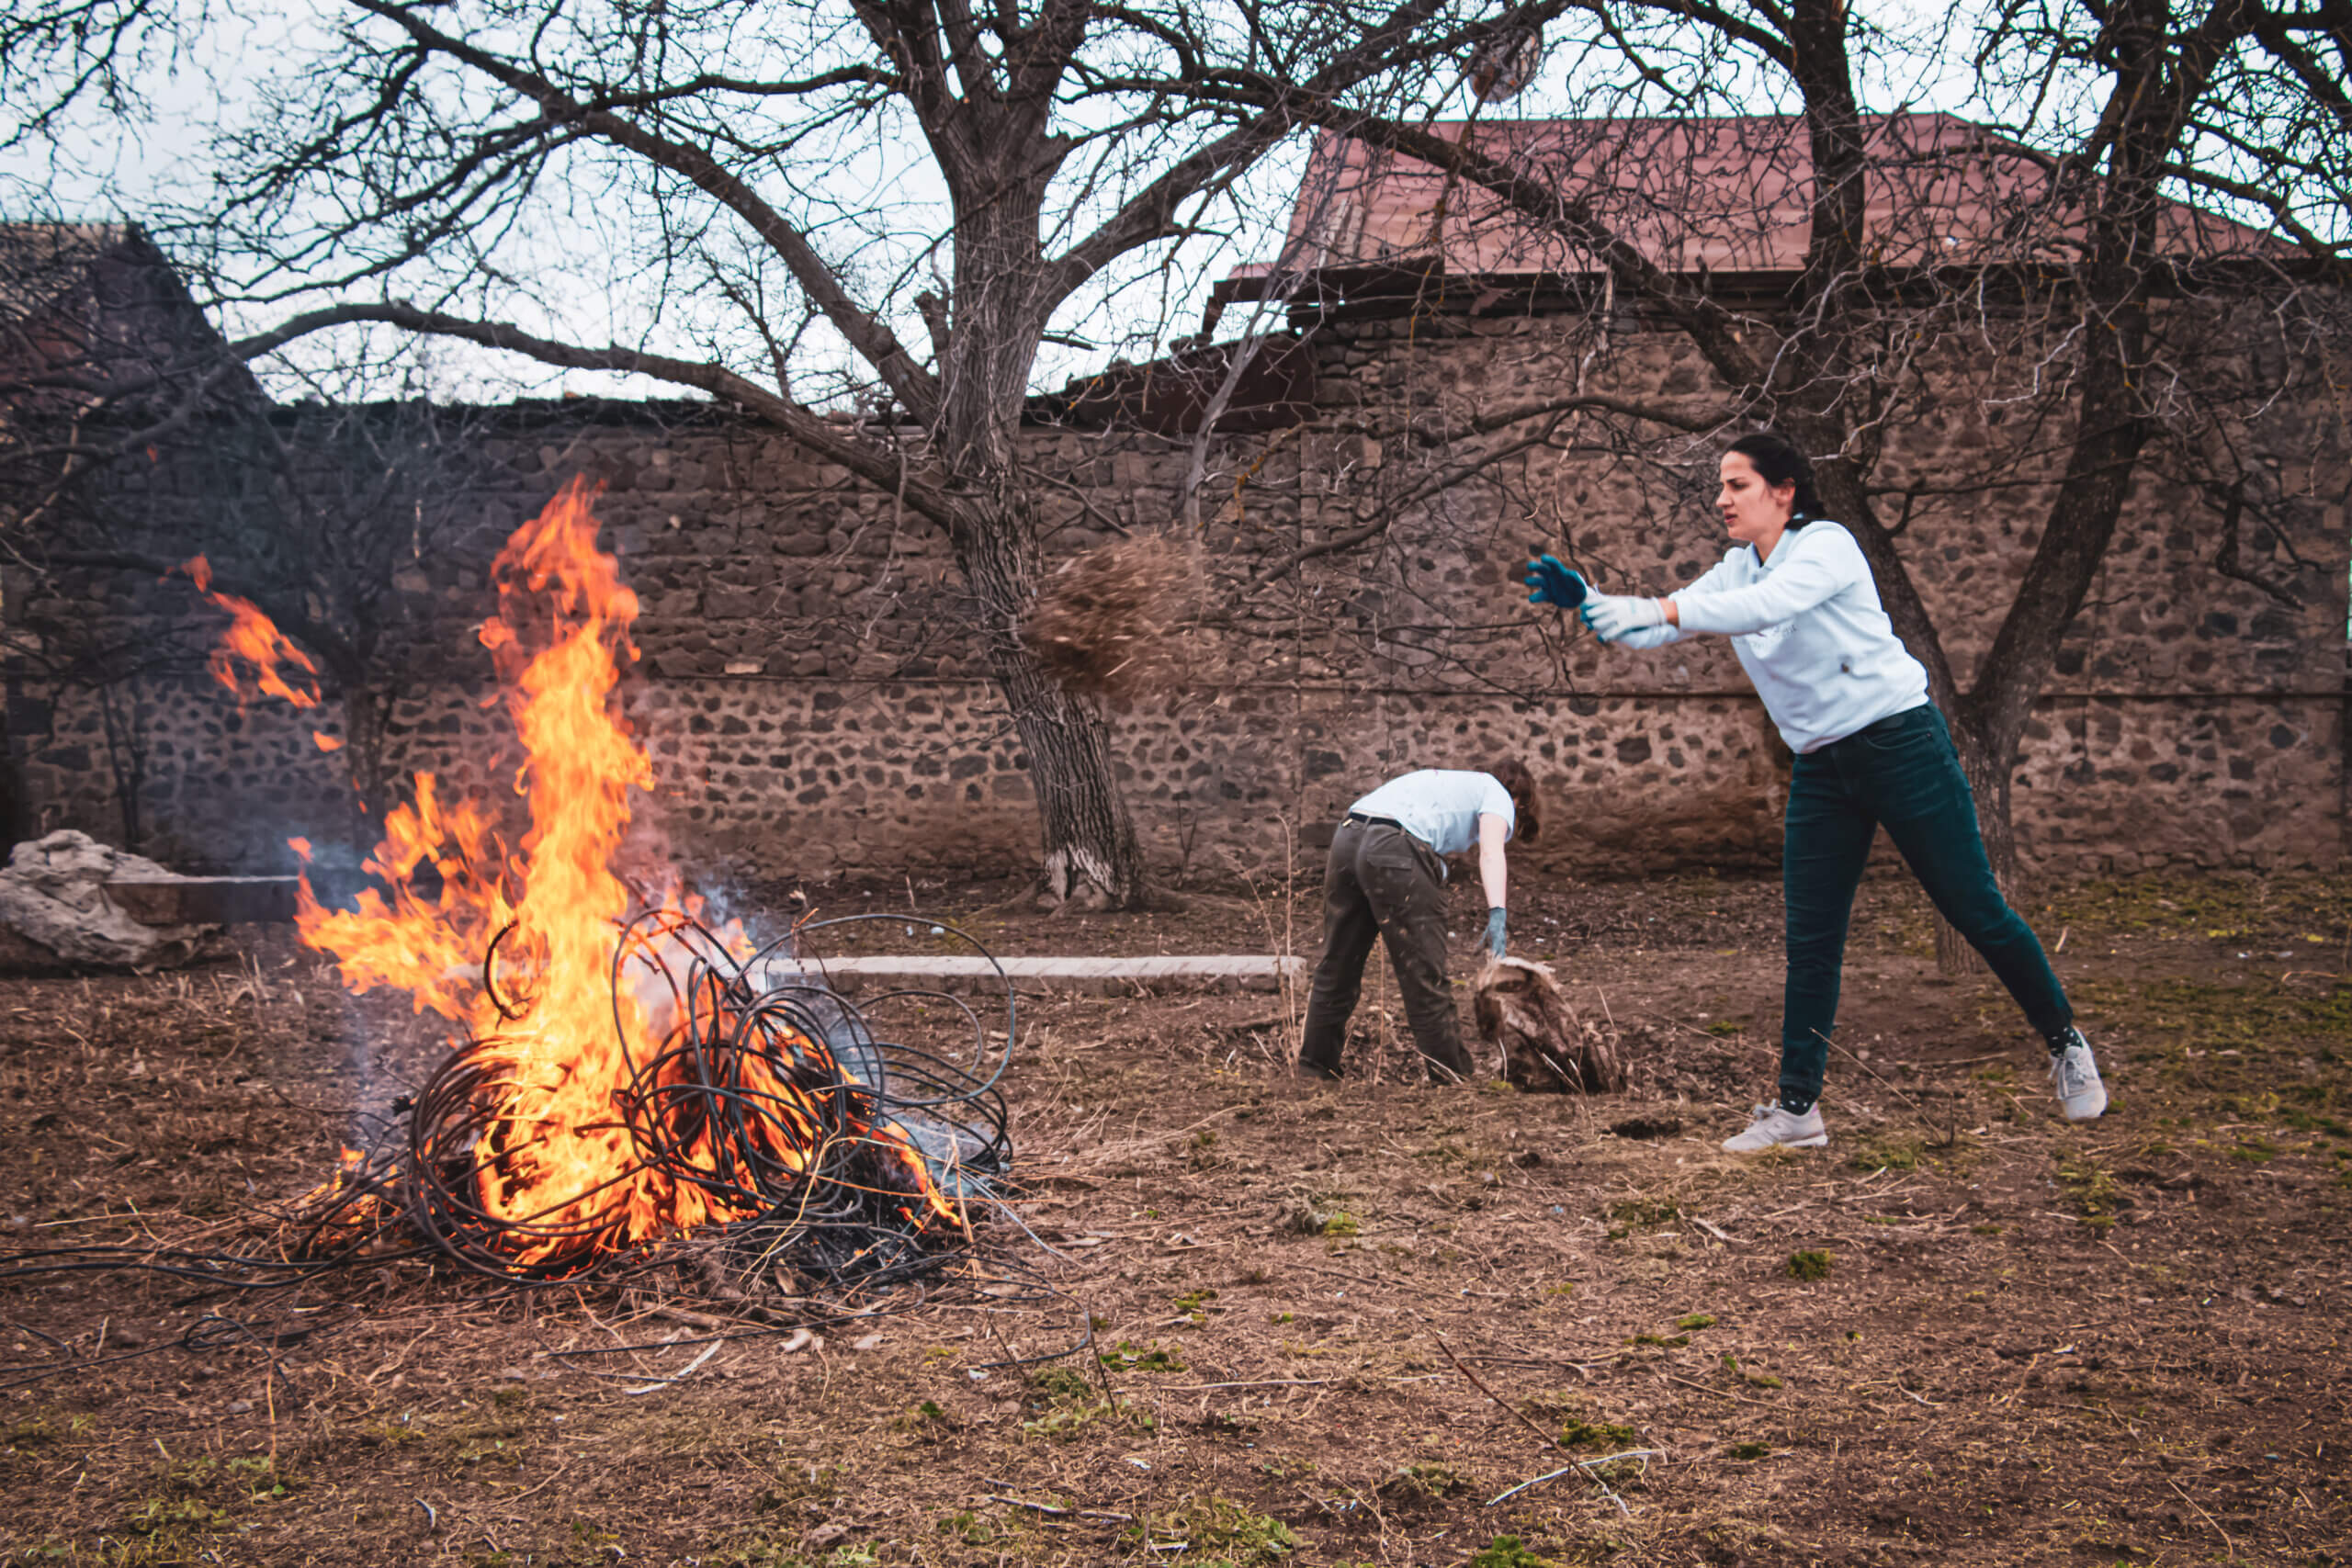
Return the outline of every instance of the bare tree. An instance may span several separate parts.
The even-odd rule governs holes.
[[[460,519],[470,516],[481,475],[480,412],[411,400],[353,405],[310,402],[286,409],[217,412],[155,453],[199,499],[192,508],[127,504],[101,481],[70,491],[70,516],[46,531],[30,557],[52,576],[76,569],[187,579],[190,555],[203,556],[212,590],[251,602],[313,660],[322,695],[339,705],[343,734],[324,739],[350,782],[358,817],[380,825],[400,782],[389,756],[388,724],[398,700],[416,693],[428,671],[435,617],[423,564],[477,543]],[[189,635],[203,643],[219,636],[215,615],[191,615]]]
[[[0,468],[0,494],[39,504],[43,514],[8,541],[20,590],[6,627],[7,653],[51,685],[91,690],[105,719],[126,835],[142,836],[143,737],[135,715],[153,682],[190,678],[209,664],[225,629],[218,612],[195,602],[199,586],[256,606],[310,665],[288,672],[302,694],[340,710],[341,735],[317,731],[352,786],[354,841],[372,839],[396,795],[388,728],[394,706],[433,675],[435,597],[426,589],[424,565],[479,544],[469,529],[482,473],[480,411],[437,409],[420,400],[349,405],[311,401],[288,407],[217,407],[168,431],[121,422],[100,413],[74,421],[68,440],[28,444]],[[40,487],[63,455],[74,461],[66,479]]]
[[[1244,175],[1310,115],[1340,105],[1400,113],[1447,86],[1479,43],[1551,15],[1564,0],[1413,0],[1295,6],[1254,0],[1011,0],[979,10],[955,0],[718,0],[656,7],[500,0],[464,11],[401,0],[345,0],[324,43],[268,84],[257,116],[222,137],[213,165],[220,185],[173,225],[218,292],[270,321],[232,346],[240,360],[300,348],[311,334],[368,326],[457,338],[559,367],[649,376],[740,406],[935,522],[950,538],[987,666],[1004,694],[1038,789],[1047,893],[1126,905],[1147,897],[1144,862],[1098,711],[1046,679],[1017,633],[1039,584],[1038,497],[1014,439],[1041,345],[1186,239],[1238,220],[1227,201]],[[0,85],[20,106],[14,138],[52,134],[91,94],[130,95],[159,52],[200,41],[217,20],[199,0],[33,0],[0,29]],[[574,274],[639,288],[636,343],[594,342],[560,276],[560,246],[588,249]],[[1245,104],[1178,90],[1227,80],[1283,85]],[[824,416],[844,408],[879,416],[846,424]]]

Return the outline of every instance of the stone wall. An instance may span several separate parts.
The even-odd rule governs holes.
[[[1724,643],[1710,638],[1643,657],[1604,648],[1524,607],[1516,568],[1532,543],[1558,549],[1617,591],[1666,592],[1719,557],[1709,452],[1633,451],[1597,437],[1502,452],[1465,483],[1434,484],[1448,449],[1412,432],[1571,382],[1597,343],[1569,318],[1328,322],[1316,334],[1317,417],[1304,427],[1216,439],[1203,536],[1216,660],[1194,684],[1114,716],[1124,781],[1156,863],[1216,878],[1275,864],[1285,842],[1312,851],[1346,802],[1389,773],[1513,754],[1530,762],[1549,799],[1548,829],[1529,864],[1595,874],[1773,864],[1788,760]],[[605,537],[643,601],[629,709],[657,763],[655,817],[681,852],[786,875],[998,873],[1030,863],[1037,838],[1024,759],[964,631],[947,544],[934,528],[763,429],[705,407],[568,403],[479,413],[442,527],[399,567],[383,610],[389,761],[505,799],[514,761],[471,628],[487,611],[486,566],[503,537],[575,471],[602,480]],[[2016,773],[2015,820],[2027,862],[2052,872],[2339,865],[2345,853],[2346,447],[2332,411],[2287,400],[2259,428],[2281,498],[2239,544],[2236,569],[2301,596],[2300,606],[2217,569],[2219,524],[2156,479],[2136,491],[2092,600],[2071,632]],[[188,866],[282,867],[289,832],[345,847],[365,835],[337,762],[310,735],[340,733],[337,716],[245,711],[186,672],[188,660],[113,686],[111,721],[90,690],[15,663],[8,737],[28,829],[69,825],[117,837],[126,755],[137,769],[147,849]],[[2017,490],[1930,502],[1910,525],[1905,554],[1961,671],[1973,669],[2036,541],[2030,525],[2049,475],[2019,469]],[[1040,427],[1032,434],[1057,553],[1166,523],[1190,454],[1182,437]],[[112,624],[121,637],[204,626],[181,591],[89,571],[10,615]],[[141,478],[126,504],[175,550],[220,534],[220,477],[193,458]],[[1598,344],[1617,381],[1702,404],[1707,378],[1678,340],[1634,324]],[[1928,474],[1982,457],[1988,431],[1950,416],[1903,432],[1888,468]],[[1271,571],[1292,555],[1379,523],[1367,546]],[[234,530],[208,546],[229,570]]]
[[[1776,863],[1787,759],[1751,697],[1609,697],[1588,715],[1576,706],[1318,687],[1154,704],[1120,718],[1121,773],[1156,864],[1219,882],[1277,865],[1285,841],[1311,852],[1363,782],[1417,765],[1471,765],[1501,754],[1529,759],[1547,796],[1544,835],[1514,856],[1534,870],[1609,877],[1678,867],[1763,869]],[[685,852],[772,876],[912,871],[927,876],[991,874],[1025,864],[1037,837],[1025,769],[992,691],[982,682],[796,682],[718,678],[647,683],[628,708],[656,757],[657,790],[644,815]],[[2342,864],[2342,704],[2327,701],[2098,697],[2045,703],[2018,776],[2015,811],[2030,863],[2066,874],[2183,867],[2325,868]],[[338,862],[362,831],[334,760],[317,751],[309,719],[257,711],[243,716],[199,684],[149,693],[148,846],[179,866],[291,870],[286,838],[300,834]],[[393,761],[480,798],[500,799],[514,773],[510,727],[474,693],[445,691],[401,705]],[[43,823],[119,832],[99,720],[59,712],[61,733],[36,750],[28,773],[46,786]]]

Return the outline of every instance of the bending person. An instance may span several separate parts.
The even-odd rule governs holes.
[[[1302,1077],[1338,1078],[1347,1024],[1359,998],[1363,971],[1375,936],[1385,939],[1410,1027],[1431,1081],[1458,1082],[1471,1073],[1446,976],[1443,859],[1476,848],[1488,910],[1484,942],[1491,955],[1501,957],[1507,942],[1507,879],[1504,844],[1515,835],[1531,841],[1538,832],[1532,776],[1522,763],[1506,760],[1487,771],[1419,770],[1390,781],[1354,802],[1334,833],[1327,871],[1324,950],[1313,979],[1297,1068]]]
[[[2049,1046],[2050,1076],[2065,1117],[2078,1122],[2101,1115],[2108,1100],[2089,1046],[2037,937],[2004,898],[1987,862],[1972,795],[1942,716],[1928,699],[1926,671],[1894,635],[1863,552],[1845,526],[1821,518],[1809,460],[1778,434],[1756,434],[1734,441],[1720,460],[1719,510],[1736,547],[1695,582],[1665,599],[1597,594],[1550,556],[1529,567],[1533,601],[1577,607],[1601,640],[1646,650],[1700,634],[1726,635],[1795,758],[1785,818],[1784,882],[1787,964],[1778,1098],[1724,1147],[1745,1154],[1778,1145],[1821,1146],[1828,1141],[1819,1106],[1851,906],[1877,827],[1883,825],[1941,914],[1979,951]]]

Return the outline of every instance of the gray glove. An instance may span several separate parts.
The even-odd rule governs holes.
[[[1489,908],[1484,940],[1490,955],[1498,959],[1504,955],[1507,943],[1507,911],[1503,907]]]
[[[1587,598],[1578,614],[1602,642],[1611,642],[1629,634],[1666,626],[1664,607],[1657,598],[1595,594]]]

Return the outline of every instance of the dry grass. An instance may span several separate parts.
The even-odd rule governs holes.
[[[1615,1094],[1624,1090],[1627,1077],[1620,1032],[1612,1022],[1581,1017],[1562,988],[1551,966],[1523,958],[1489,958],[1475,977],[1473,1013],[1482,1042],[1499,1065],[1501,1077],[1518,1089],[1551,1092]]]
[[[1173,684],[1177,676],[1198,681],[1204,640],[1191,627],[1203,592],[1200,565],[1195,551],[1171,535],[1155,534],[1119,539],[1068,559],[1050,575],[1023,629],[1023,640],[1057,682],[1072,692],[1123,705]]]
[[[2341,1562],[2352,1528],[2340,1457],[2352,1443],[2340,1345],[2352,1269],[2352,986],[2302,957],[2344,933],[2299,911],[2258,964],[2203,910],[2143,933],[2080,921],[2063,958],[2119,1100],[2099,1124],[2060,1122],[1998,987],[1937,979],[1919,928],[1871,890],[1848,978],[1853,1061],[1832,1066],[1833,1146],[1741,1163],[1714,1147],[1770,1071],[1780,955],[1717,945],[1770,886],[1526,891],[1578,1011],[1622,1030],[1630,1087],[1611,1098],[1385,1083],[1294,1084],[1248,1043],[1277,1023],[1272,995],[1026,996],[1013,1073],[1021,1226],[989,1226],[1059,1293],[984,1292],[962,1307],[908,1292],[800,1346],[775,1333],[711,1343],[654,1288],[495,1297],[422,1267],[377,1270],[275,1305],[119,1275],[0,1279],[0,1341],[25,1373],[69,1354],[85,1369],[0,1392],[0,1562],[537,1565],[699,1562],[733,1568],[1094,1568],[1100,1564],[1837,1563],[1849,1568]],[[430,1062],[438,1031],[397,1008],[351,1002],[313,964],[278,948],[235,967],[154,979],[18,982],[0,1011],[0,1130],[13,1154],[0,1219],[17,1247],[188,1234],[317,1179],[356,1108],[380,1109]],[[1019,918],[990,931],[1001,950],[1197,951],[1256,930],[1230,900],[1176,915]],[[1374,1021],[1361,1014],[1350,1067],[1371,1067]],[[1457,885],[1466,942],[1476,890]],[[2345,908],[2340,880],[2308,908]]]

